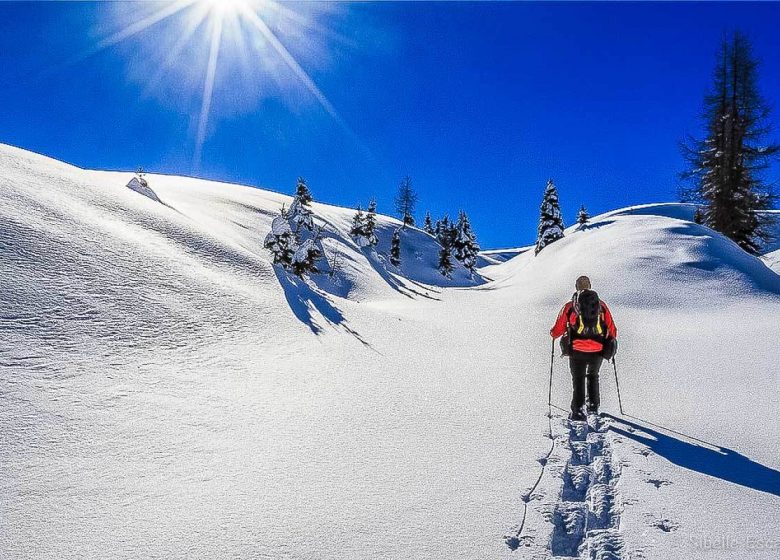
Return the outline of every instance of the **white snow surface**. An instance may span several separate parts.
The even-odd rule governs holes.
[[[691,222],[685,205],[647,205],[596,216],[586,228],[573,227],[536,257],[530,251],[483,270],[487,283],[458,269],[450,282],[436,272],[437,246],[431,237],[413,228],[402,229],[402,265],[397,272],[385,263],[397,220],[379,215],[377,251],[358,248],[348,236],[353,210],[313,203],[315,222],[329,225],[322,244],[342,255],[340,272],[303,282],[275,269],[262,243],[278,210],[291,197],[253,188],[149,173],[146,180],[164,205],[124,188],[132,174],[83,170],[9,146],[0,150],[0,559],[194,558],[245,559],[376,558],[545,558],[571,550],[582,558],[776,558],[780,545],[780,456],[777,348],[772,319],[780,315],[780,276],[718,234]],[[538,460],[548,455],[549,329],[579,274],[587,274],[616,317],[621,343],[617,364],[626,417],[620,415],[610,365],[601,368],[602,409],[613,414],[587,434],[573,433],[564,418],[571,392],[565,360],[554,359],[552,430],[555,442],[544,472]],[[503,539],[516,533],[523,516],[523,498],[539,477],[516,552]],[[580,506],[593,511],[589,533],[578,536],[576,521]],[[565,517],[573,528],[570,535],[555,524]]]

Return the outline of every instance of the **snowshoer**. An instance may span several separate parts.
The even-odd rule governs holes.
[[[564,355],[568,355],[573,385],[573,397],[571,403],[571,420],[586,420],[582,409],[585,404],[586,386],[588,400],[587,413],[598,413],[600,401],[599,390],[599,372],[603,359],[611,359],[614,355],[617,345],[617,330],[610,311],[606,304],[600,300],[597,293],[591,289],[590,279],[586,276],[580,276],[575,283],[576,291],[571,300],[564,305],[550,333],[553,338],[563,337],[560,344]]]

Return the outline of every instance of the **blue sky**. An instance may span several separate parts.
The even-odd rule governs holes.
[[[181,13],[124,40],[95,49],[100,42],[165,5],[120,3],[56,2],[1,2],[0,11],[0,140],[89,168],[133,170],[140,165],[153,172],[194,175],[292,192],[297,175],[305,176],[317,200],[351,206],[377,197],[380,212],[391,213],[395,189],[402,176],[411,175],[420,198],[418,216],[468,211],[483,248],[527,244],[534,240],[541,194],[549,176],[558,185],[566,222],[572,222],[581,203],[594,213],[632,204],[675,199],[681,160],[677,144],[688,133],[698,133],[702,97],[709,85],[717,46],[724,31],[739,28],[748,33],[761,60],[761,91],[774,107],[775,139],[780,138],[780,4],[625,3],[433,3],[287,4],[298,16],[286,19],[263,9],[259,13],[329,104],[327,109],[277,52],[265,46],[253,51],[226,40],[216,59],[215,82],[199,163],[196,158],[204,79],[208,71],[210,23],[207,18],[160,79],[151,83],[187,20]],[[243,43],[257,39],[244,26]],[[776,165],[768,178],[779,179]]]

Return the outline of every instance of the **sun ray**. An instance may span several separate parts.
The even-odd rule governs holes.
[[[70,63],[78,62],[89,57],[107,48],[115,45],[134,36],[171,17],[196,3],[199,0],[176,0],[156,11],[144,18],[127,26],[113,34],[96,43],[92,48],[73,59]]]
[[[209,15],[209,10],[207,6],[202,6],[189,18],[186,26],[178,38],[176,42],[169,51],[166,57],[152,76],[149,81],[144,90],[145,95],[150,94],[153,89],[157,87],[162,80],[167,70],[171,69],[200,26],[206,21]]]
[[[214,86],[219,52],[221,44],[223,20],[222,14],[218,14],[214,20],[211,38],[208,63],[203,92],[202,103],[198,124],[195,153],[194,158],[194,165],[196,172],[199,171],[203,145],[205,140],[208,117],[211,107]]]
[[[338,114],[334,107],[313,81],[286,48],[279,40],[273,32],[257,13],[247,6],[241,5],[242,13],[246,18],[264,37],[271,45],[280,57],[296,76],[319,102],[327,112],[343,126],[345,126],[341,118]]]

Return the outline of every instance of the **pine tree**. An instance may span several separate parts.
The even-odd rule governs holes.
[[[547,184],[540,210],[540,221],[538,229],[538,235],[535,252],[537,254],[548,245],[564,237],[564,225],[560,209],[557,190],[551,178]]]
[[[769,107],[758,91],[758,65],[748,39],[738,32],[723,40],[715,69],[712,92],[705,97],[703,117],[706,131],[704,140],[690,139],[683,148],[683,152],[691,167],[681,175],[691,185],[683,193],[683,200],[702,203],[700,217],[703,224],[729,237],[750,254],[759,254],[763,245],[772,239],[769,217],[760,211],[771,208],[775,198],[771,186],[762,181],[762,174],[768,168],[770,158],[780,147],[763,141],[771,131],[769,119]]]
[[[454,237],[451,242],[452,253],[458,261],[462,263],[464,267],[473,273],[476,266],[478,255],[480,248],[476,240],[476,236],[471,228],[469,220],[465,212],[460,211],[458,221],[454,229]]]
[[[296,195],[293,200],[288,210],[283,214],[294,227],[294,233],[297,240],[300,240],[301,231],[304,229],[311,231],[314,229],[313,214],[309,207],[304,204],[300,198]]]
[[[697,205],[695,210],[694,213],[693,219],[696,224],[700,224],[700,225],[704,223],[704,214],[701,206]]]
[[[358,206],[355,214],[353,218],[352,226],[350,232],[350,236],[357,240],[360,238],[365,238],[366,234],[366,220],[364,215],[360,206]]]
[[[424,223],[423,230],[430,235],[435,235],[435,230],[432,221],[432,219],[429,212],[426,212]]]
[[[304,178],[300,176],[297,181],[296,190],[296,194],[295,196],[299,199],[301,204],[308,207],[313,200],[313,198]]]
[[[400,245],[400,229],[396,229],[393,234],[391,242],[390,258],[389,259],[392,265],[397,267],[401,264]]]
[[[449,244],[442,246],[439,252],[439,257],[438,268],[442,275],[448,278],[450,278],[454,268],[452,261],[452,250]]]
[[[376,202],[373,198],[369,203],[365,221],[365,236],[370,246],[376,246],[378,242],[378,239],[375,232],[376,230]]]
[[[590,219],[590,217],[584,205],[581,205],[578,213],[577,222],[578,224],[583,225],[587,224]]]
[[[307,274],[315,274],[320,272],[317,266],[317,261],[323,257],[323,253],[319,245],[319,236],[312,238],[306,239],[295,252],[292,258],[290,268],[294,274],[302,277]]]
[[[452,227],[448,215],[445,215],[441,220],[437,220],[435,230],[435,235],[440,245],[444,245],[450,242]]]
[[[417,195],[412,187],[412,181],[410,177],[406,176],[402,180],[399,186],[397,195],[395,201],[396,210],[399,216],[401,216],[404,226],[415,226],[415,221],[413,216],[417,200]]]
[[[264,247],[273,253],[273,263],[281,265],[286,269],[291,266],[294,254],[298,248],[295,237],[285,216],[283,214],[273,219],[271,231],[267,235],[264,242]]]

